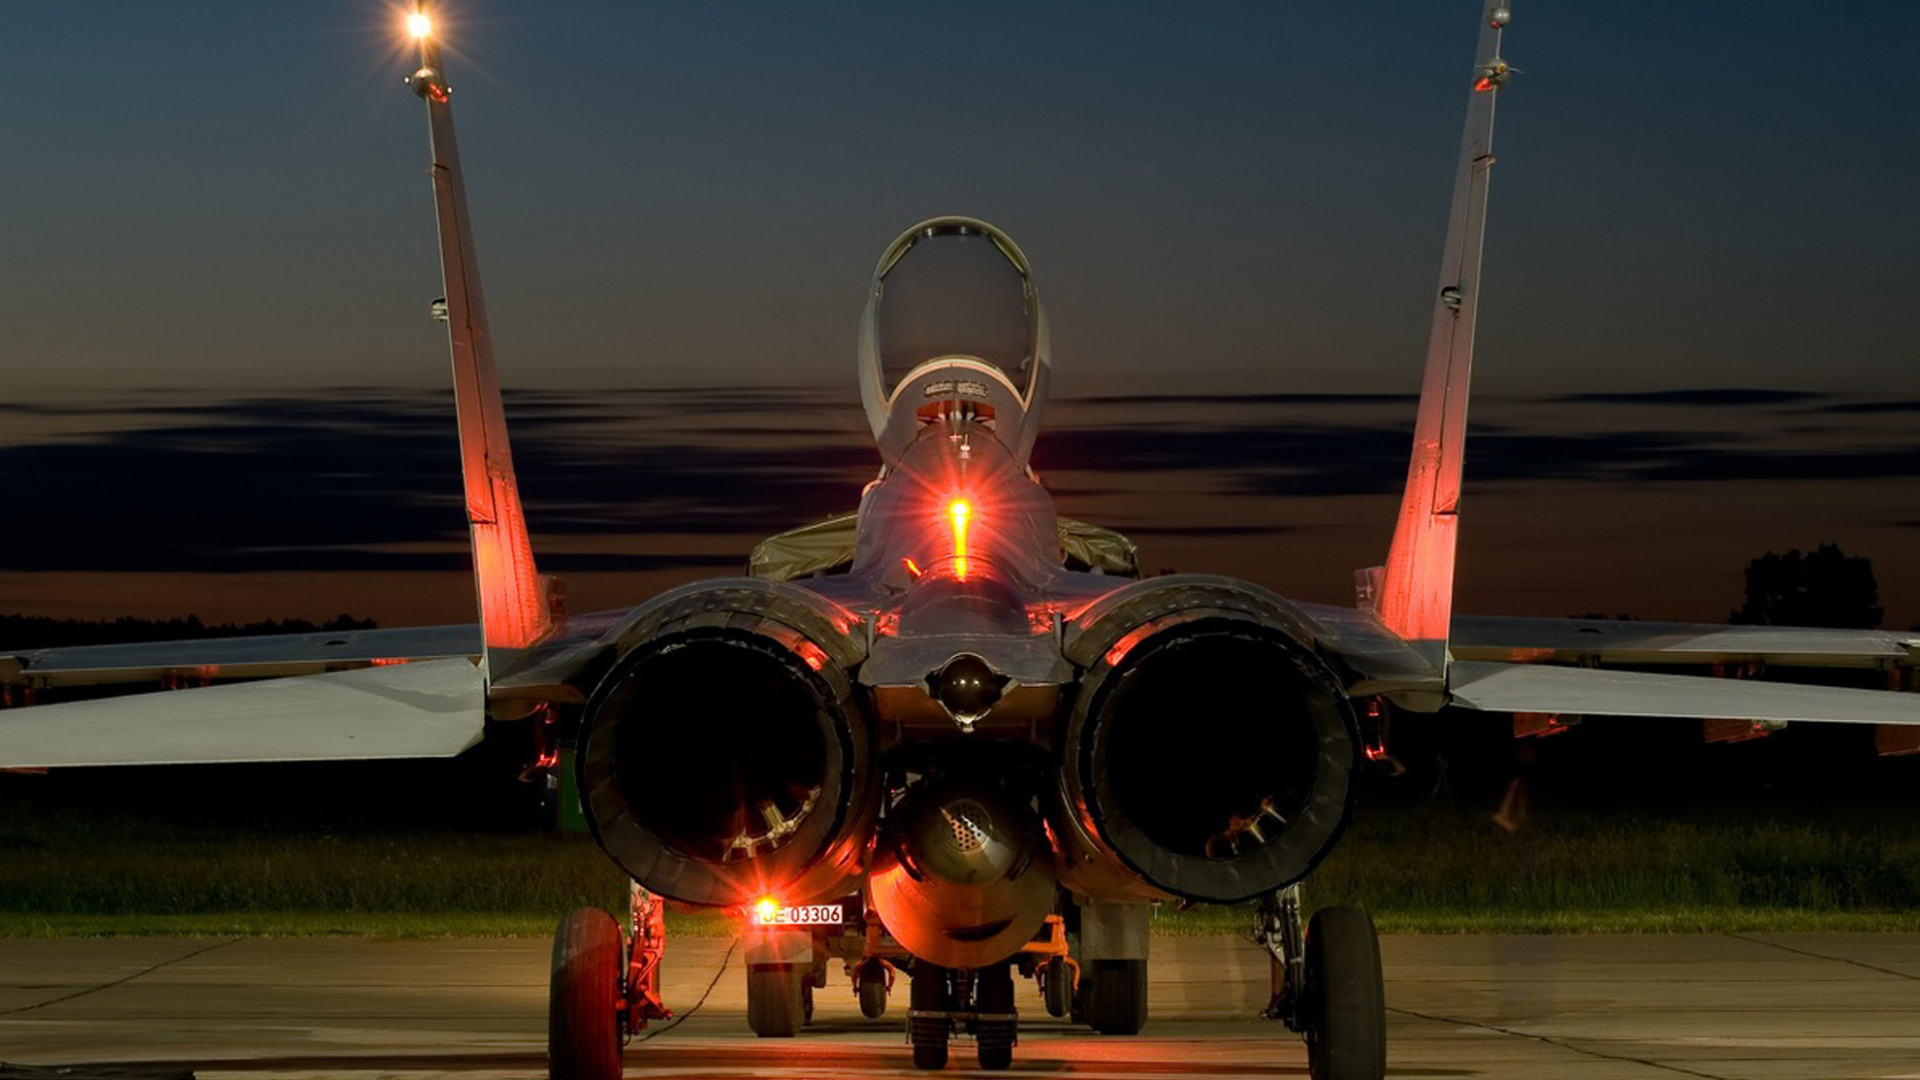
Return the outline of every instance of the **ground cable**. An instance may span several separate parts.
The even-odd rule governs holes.
[[[0,1016],[13,1015],[46,1007],[116,987],[149,974],[160,969],[235,943],[243,939],[235,937],[213,943],[165,961],[150,966],[127,976],[96,986],[77,991],[34,1004],[0,1011]]]
[[[695,1003],[684,1012],[677,1014],[666,1023],[632,1039],[634,1043],[646,1041],[664,1034],[695,1013],[707,1000],[730,965],[731,960],[740,942],[740,937],[736,936],[732,941],[718,969],[706,989]]]

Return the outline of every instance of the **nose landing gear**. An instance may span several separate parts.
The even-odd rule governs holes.
[[[973,970],[946,969],[917,959],[912,966],[910,989],[912,1007],[908,1017],[908,1032],[915,1068],[930,1070],[944,1068],[949,1058],[949,1040],[956,1031],[973,1035],[980,1069],[1003,1070],[1011,1066],[1018,1028],[1011,963],[1004,962]]]

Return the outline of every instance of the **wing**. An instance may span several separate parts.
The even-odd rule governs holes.
[[[485,717],[484,677],[471,660],[455,658],[145,695],[115,697],[0,712],[0,768],[373,759],[454,756],[480,740]]]
[[[1821,722],[1920,725],[1920,694],[1887,691],[1913,685],[1920,662],[1920,635],[1861,630],[1590,620],[1455,616],[1450,626],[1450,660],[1443,685],[1396,634],[1368,611],[1301,604],[1319,628],[1318,647],[1341,662],[1351,696],[1387,695],[1403,706],[1426,712],[1444,705],[1488,712],[1751,720],[1764,723]],[[1771,671],[1799,675],[1815,667],[1885,673],[1862,681],[1881,681],[1888,689],[1834,687],[1740,677]]]
[[[0,685],[35,695],[68,687],[137,684],[196,686],[231,680],[290,676],[449,658],[477,659],[482,649],[480,629],[472,624],[447,626],[240,637],[40,649],[0,653]]]
[[[1813,722],[1920,725],[1920,694],[1891,693],[1886,691],[1656,673],[1456,660],[1449,673],[1449,703],[1456,707],[1502,713],[1550,713],[1587,716],[1637,716],[1744,720],[1767,724]]]
[[[1618,715],[1744,720],[1760,723],[1829,722],[1905,726],[1920,725],[1920,694],[1648,671],[1662,667],[1744,676],[1785,669],[1835,668],[1885,672],[1879,680],[1890,690],[1911,686],[1920,651],[1920,636],[1871,630],[1667,623],[1603,620],[1464,617],[1454,619],[1448,686],[1450,705],[1483,711],[1597,716]]]
[[[1657,665],[1751,665],[1868,668],[1910,667],[1920,656],[1920,634],[1896,634],[1883,631],[1762,626],[1737,626],[1594,619],[1552,619],[1458,616],[1452,622],[1451,650],[1456,660],[1513,663],[1547,663],[1584,666]]]

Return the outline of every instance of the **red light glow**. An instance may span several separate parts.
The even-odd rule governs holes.
[[[956,499],[949,505],[949,513],[953,537],[955,577],[960,580],[965,580],[968,575],[968,542],[972,513],[969,503],[962,499]]]
[[[781,910],[778,901],[771,897],[763,897],[755,903],[752,912],[753,921],[758,925],[772,925],[777,922]]]
[[[802,640],[795,647],[795,651],[810,668],[817,672],[822,670],[828,659],[824,651],[817,645],[810,641]]]

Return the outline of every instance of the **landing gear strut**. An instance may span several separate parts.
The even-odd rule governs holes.
[[[1299,888],[1296,884],[1271,895],[1262,903],[1256,940],[1272,953],[1274,995],[1262,1017],[1281,1020],[1306,1039],[1311,1080],[1383,1080],[1385,1073],[1385,1007],[1378,938],[1370,916],[1358,908],[1344,907],[1323,908],[1302,928]]]

